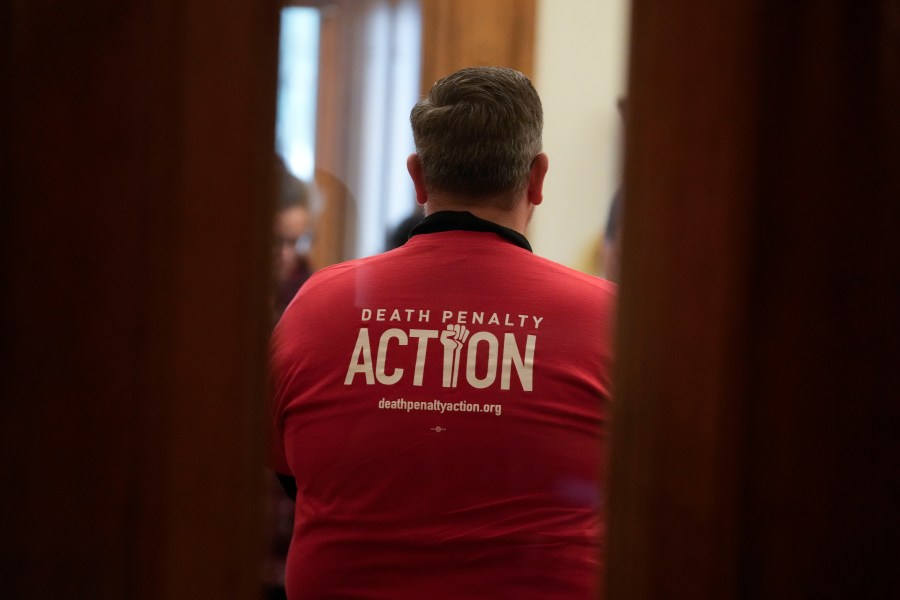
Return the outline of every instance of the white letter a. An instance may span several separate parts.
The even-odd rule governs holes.
[[[374,374],[370,344],[367,328],[360,328],[358,336],[345,379],[344,385],[350,385],[357,373],[364,373],[367,385],[374,385]]]

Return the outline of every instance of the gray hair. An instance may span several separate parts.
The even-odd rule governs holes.
[[[526,187],[532,162],[542,147],[543,112],[540,99],[530,80],[523,74],[513,69],[494,67],[469,67],[437,80],[426,97],[412,109],[410,117],[416,149],[422,164],[425,183],[430,188],[476,200],[489,195],[508,196]]]

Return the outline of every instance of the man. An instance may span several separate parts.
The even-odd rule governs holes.
[[[296,482],[296,520],[287,569],[288,598],[568,599],[597,598],[602,527],[604,452],[608,414],[613,284],[534,256],[524,233],[535,206],[540,205],[548,158],[541,151],[542,105],[527,77],[508,68],[466,68],[439,81],[410,114],[417,152],[408,158],[408,168],[426,215],[402,248],[320,270],[309,279],[285,313],[274,334],[276,471]]]

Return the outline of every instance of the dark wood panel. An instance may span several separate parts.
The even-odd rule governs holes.
[[[746,280],[754,180],[755,94],[752,2],[731,2],[727,7],[708,2],[677,10],[656,2],[635,2],[630,67],[618,368],[614,419],[608,578],[613,598],[660,598],[669,595],[703,598],[726,598],[735,585],[741,464],[740,414],[744,393],[743,347],[748,284]]]
[[[109,3],[10,2],[3,15],[4,130],[3,331],[4,356],[0,434],[3,501],[0,552],[4,596],[20,598],[248,598],[257,592],[262,543],[262,455],[269,269],[277,25],[276,7],[254,2],[191,2]]]
[[[690,7],[652,0],[635,0],[633,5],[619,349],[614,430],[608,577],[608,598],[881,598],[897,596],[897,482],[900,333],[900,235],[900,170],[900,54],[897,3],[789,3],[743,0],[692,3]]]

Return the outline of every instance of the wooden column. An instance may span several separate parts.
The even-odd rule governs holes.
[[[487,2],[480,0],[422,0],[423,38],[423,50],[422,83],[423,93],[427,93],[435,81],[463,67],[489,65],[515,68],[529,76],[533,76],[536,17],[536,0],[499,0]]]
[[[346,260],[352,255],[349,246],[353,236],[348,236],[348,229],[356,228],[356,202],[341,179],[347,172],[348,147],[358,142],[353,127],[347,127],[353,117],[351,105],[354,97],[351,87],[359,67],[353,63],[354,38],[358,37],[359,8],[365,8],[359,3],[334,1],[321,8],[321,19],[317,100],[316,151],[314,180],[322,199],[322,209],[316,221],[316,239],[311,251],[313,267],[318,269]]]
[[[269,326],[269,275],[277,32],[277,4],[244,0],[224,4],[205,0],[65,3],[31,0],[9,2],[2,16],[2,138],[3,362],[0,426],[2,508],[0,540],[0,572],[4,597],[98,599],[252,598],[258,593],[263,534],[262,503],[265,390],[265,344]]]
[[[608,599],[693,598],[885,598],[898,596],[897,435],[900,413],[900,201],[900,14],[896,2],[849,3],[703,0],[686,5],[654,0],[635,0],[633,6],[617,393],[613,440],[608,578]]]

